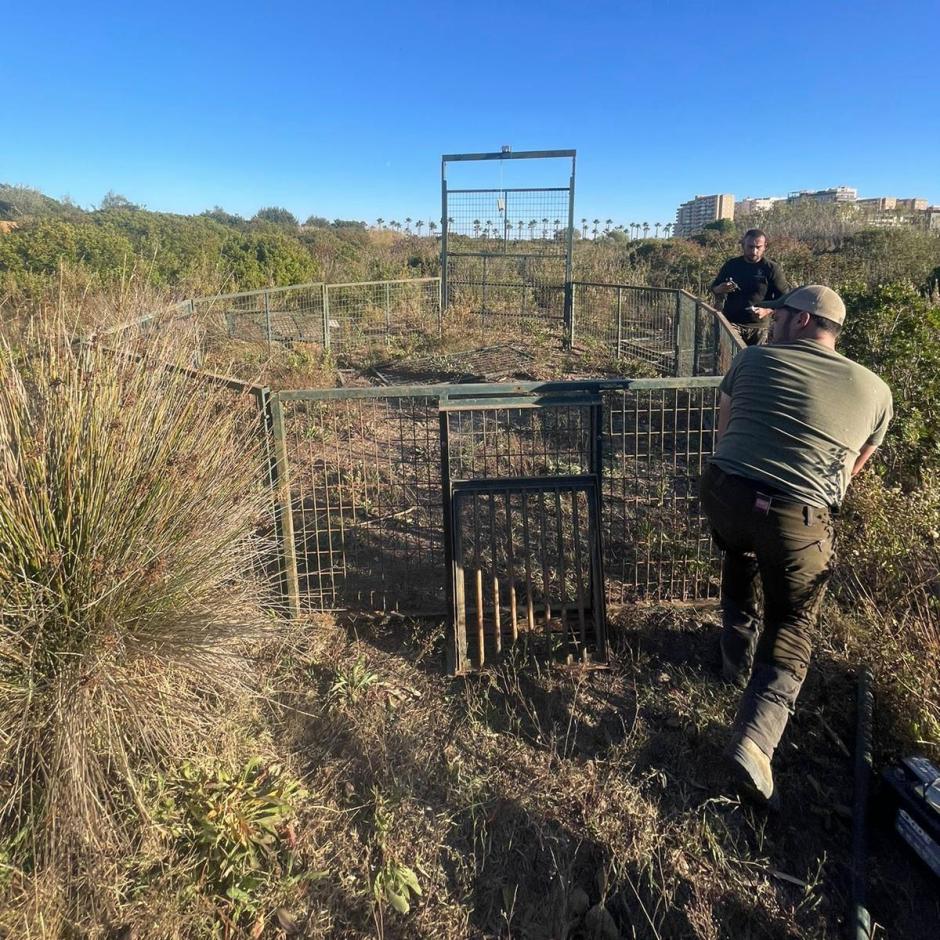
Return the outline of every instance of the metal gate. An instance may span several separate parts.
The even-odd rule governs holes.
[[[523,634],[553,657],[571,663],[604,663],[607,655],[601,525],[601,398],[596,390],[565,388],[530,394],[509,391],[485,397],[453,391],[440,401],[445,532],[445,551],[451,626],[448,648],[449,670],[457,674],[482,665]]]
[[[441,244],[442,306],[454,313],[467,312],[481,328],[519,335],[530,335],[533,330],[558,335],[569,341],[572,303],[571,290],[576,150],[528,151],[513,153],[507,148],[497,153],[448,154],[442,156],[442,240]],[[447,174],[448,164],[490,161],[551,160],[560,158],[571,161],[567,185],[518,187],[502,185],[479,188],[449,188]]]

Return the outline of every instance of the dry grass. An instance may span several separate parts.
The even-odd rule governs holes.
[[[30,884],[63,897],[36,905],[46,919],[59,907],[71,916],[117,905],[116,852],[126,852],[140,843],[141,823],[150,817],[144,794],[150,773],[218,737],[220,723],[246,681],[245,643],[266,632],[260,589],[247,578],[256,555],[251,535],[268,501],[259,484],[260,442],[246,406],[207,382],[191,380],[175,368],[186,365],[185,342],[152,350],[139,360],[135,349],[74,346],[67,329],[56,323],[19,354],[7,347],[0,351],[0,654],[0,842],[12,890],[28,897]]]
[[[292,909],[305,937],[697,937],[840,937],[847,903],[852,761],[833,740],[852,742],[854,670],[826,641],[777,761],[785,808],[778,817],[749,808],[729,790],[718,760],[738,693],[717,679],[715,617],[657,608],[618,614],[616,655],[609,671],[574,674],[537,663],[518,648],[491,672],[463,680],[444,679],[439,664],[442,631],[392,618],[338,625],[319,620],[278,659],[274,683],[281,691],[282,738],[303,768],[317,808],[299,833],[313,867],[326,873]],[[929,886],[887,839],[875,845],[872,909],[891,926],[887,936],[931,937],[940,923],[940,907],[924,903]],[[423,891],[405,916],[374,899],[371,885],[389,861],[412,868]],[[356,694],[330,692],[347,687],[353,666],[360,680]]]

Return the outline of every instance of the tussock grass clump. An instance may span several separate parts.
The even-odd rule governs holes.
[[[0,834],[22,872],[73,863],[131,844],[146,811],[142,782],[150,770],[212,738],[224,698],[243,688],[245,644],[265,630],[260,593],[248,577],[257,548],[251,537],[267,501],[260,484],[261,444],[251,402],[173,367],[187,365],[186,343],[165,344],[141,357],[131,345],[116,350],[73,343],[62,328],[51,328],[27,357],[0,348]]]

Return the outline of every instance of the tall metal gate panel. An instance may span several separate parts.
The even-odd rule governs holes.
[[[445,309],[467,312],[480,327],[521,336],[534,330],[566,338],[570,317],[575,168],[576,150],[510,152],[450,155],[442,156],[442,303]],[[447,174],[448,164],[490,161],[548,160],[559,158],[570,160],[570,175],[564,186],[520,187],[449,188]]]
[[[449,391],[441,400],[442,463],[451,621],[449,667],[456,674],[483,665],[522,633],[552,656],[571,662],[602,663],[607,655],[600,517],[600,397],[596,389],[571,383],[546,384],[527,394],[515,389],[481,395],[479,391]]]

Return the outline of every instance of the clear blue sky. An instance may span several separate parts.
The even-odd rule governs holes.
[[[936,62],[937,0],[707,4],[690,0],[413,2],[166,2],[145,8],[131,3],[2,1],[0,181],[23,183],[89,207],[111,189],[156,210],[195,212],[217,205],[249,217],[263,205],[283,205],[299,216],[367,218],[439,217],[440,154],[468,150],[578,148],[577,215],[627,221],[670,221],[679,202],[697,193],[733,192],[737,198],[845,184],[865,195],[921,196],[940,204],[940,74]]]

